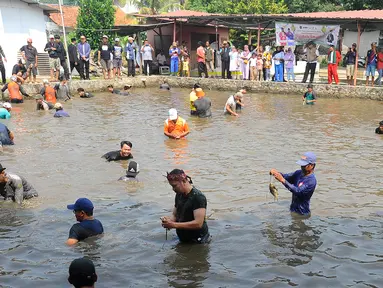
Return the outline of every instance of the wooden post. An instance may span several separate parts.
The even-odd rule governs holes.
[[[174,19],[173,32],[173,42],[176,42],[176,19]]]
[[[250,46],[251,45],[252,37],[252,32],[253,31],[249,30],[248,35],[248,45]]]
[[[166,55],[165,52],[166,51],[163,46],[163,40],[162,33],[162,29],[163,28],[159,27],[159,32],[160,40],[161,50],[163,50],[165,55]]]
[[[260,43],[261,33],[261,25],[262,24],[258,23],[258,28],[257,43],[257,55],[259,52]]]
[[[142,75],[143,69],[143,64],[141,50],[142,45],[141,41],[140,32],[138,32],[137,35],[138,49],[137,53],[140,53],[140,60],[139,67],[140,65],[139,70],[141,75]]]
[[[354,86],[356,86],[357,80],[358,62],[358,52],[360,48],[361,29],[361,26],[358,20],[357,22],[358,33],[357,40],[356,57],[355,63],[354,74]]]
[[[180,24],[180,35],[179,44],[182,45],[183,37],[182,32],[183,34],[183,26],[181,21]]]

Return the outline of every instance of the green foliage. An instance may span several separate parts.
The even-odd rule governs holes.
[[[79,0],[79,4],[80,8],[77,20],[76,36],[80,37],[81,35],[85,35],[92,49],[98,48],[102,35],[106,34],[108,37],[115,36],[111,30],[114,26],[115,18],[115,9],[113,5],[113,0]]]
[[[184,2],[183,0],[177,1],[179,0],[131,0],[131,2],[130,3],[136,6],[141,14],[158,14],[171,11],[183,9],[184,8],[183,4]]]

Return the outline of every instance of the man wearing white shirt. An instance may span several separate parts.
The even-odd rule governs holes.
[[[166,63],[166,57],[163,52],[163,50],[160,50],[160,51],[156,58],[159,65],[160,66],[169,66]]]
[[[143,73],[148,75],[150,75],[151,65],[153,59],[152,57],[152,53],[154,50],[151,44],[150,45],[147,39],[146,41],[145,39],[144,44],[141,49],[142,57],[143,62],[144,60]]]
[[[310,73],[310,83],[313,83],[316,68],[317,64],[317,59],[319,55],[319,53],[316,46],[314,42],[309,42],[308,44],[307,42],[305,49],[304,48],[304,53],[306,53],[307,57],[307,62],[305,71],[302,83],[306,83],[308,77],[309,71]]]

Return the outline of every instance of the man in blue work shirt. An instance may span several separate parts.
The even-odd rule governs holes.
[[[282,183],[292,194],[292,201],[290,207],[290,211],[301,215],[310,216],[310,200],[315,190],[317,182],[314,173],[316,162],[316,155],[312,152],[306,152],[296,163],[301,166],[301,170],[296,171],[288,174],[283,174],[279,172],[275,169],[270,169],[270,174],[274,176],[276,180]]]
[[[93,212],[94,208],[93,204],[89,199],[85,198],[80,198],[73,204],[67,205],[68,209],[73,211],[75,215],[76,219],[79,223],[74,224],[71,228],[69,232],[69,236],[67,241],[67,245],[73,245],[80,241],[92,236],[103,234],[104,231],[101,222],[93,217]]]

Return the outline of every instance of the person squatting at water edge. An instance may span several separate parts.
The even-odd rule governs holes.
[[[122,141],[120,144],[121,149],[117,151],[112,151],[105,154],[100,158],[105,158],[106,160],[110,162],[111,161],[128,160],[133,158],[133,156],[131,153],[132,143],[129,141]]]
[[[174,192],[176,193],[174,206],[172,215],[161,217],[162,227],[169,229],[175,228],[178,237],[181,242],[204,243],[209,243],[211,239],[208,229],[208,226],[205,219],[206,215],[207,201],[203,193],[193,186],[192,179],[186,175],[184,171],[179,169],[174,169],[166,176],[169,183],[172,187]]]
[[[126,175],[123,176],[118,179],[119,181],[123,181],[128,182],[128,181],[139,182],[139,181],[136,177],[139,173],[140,172],[139,168],[139,164],[134,161],[130,161],[128,167],[126,171]]]
[[[2,197],[6,200],[10,199],[15,202],[21,205],[23,200],[28,199],[35,197],[38,197],[38,193],[33,187],[33,186],[29,184],[27,180],[21,176],[11,173],[6,173],[5,170],[7,169],[0,164],[0,193]]]
[[[73,204],[66,205],[68,209],[73,211],[75,215],[76,219],[79,223],[74,224],[71,228],[69,232],[69,236],[66,242],[67,245],[73,245],[89,237],[98,235],[103,234],[104,231],[103,226],[100,221],[94,218],[93,215],[94,205],[89,199],[85,198],[80,198]]]
[[[168,119],[165,120],[164,127],[164,134],[170,138],[175,139],[179,139],[183,138],[189,134],[190,132],[189,127],[187,123],[183,118],[179,117],[176,109],[172,108],[171,110],[170,108],[168,115]]]
[[[292,194],[292,201],[290,207],[290,211],[297,214],[306,216],[310,216],[310,200],[315,190],[317,182],[315,176],[314,171],[316,164],[316,155],[312,152],[306,152],[296,163],[301,166],[301,170],[286,174],[282,174],[275,169],[270,169],[270,174],[275,177],[275,179],[282,183]]]
[[[76,288],[95,288],[95,283],[98,279],[93,262],[89,259],[83,258],[79,258],[72,261],[69,267],[69,273],[68,282]]]
[[[37,106],[36,110],[43,110],[47,111],[53,109],[54,107],[55,106],[51,103],[44,100],[42,95],[37,95],[33,98],[35,98]]]
[[[239,116],[235,111],[238,103],[241,106],[245,105],[241,102],[243,98],[243,94],[241,92],[237,92],[235,95],[231,95],[228,99],[225,105],[224,112],[226,114],[232,115],[235,116]]]
[[[313,91],[313,85],[311,84],[310,83],[307,87],[308,91],[302,96],[303,105],[305,104],[310,105],[314,105],[316,101],[317,95],[315,91]]]
[[[375,131],[376,134],[383,134],[383,121],[380,121],[379,123],[379,127],[376,128]]]

